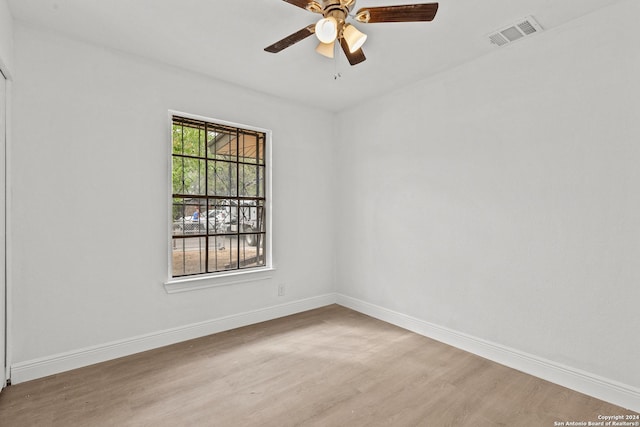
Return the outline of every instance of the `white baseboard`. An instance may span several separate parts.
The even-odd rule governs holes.
[[[386,322],[480,356],[506,366],[582,393],[640,413],[640,389],[570,367],[504,346],[446,328],[348,296],[339,293],[335,299],[338,304]]]
[[[321,307],[336,303],[367,315],[480,356],[520,371],[640,413],[640,389],[510,348],[430,323],[420,319],[341,294],[327,294],[256,310],[108,343],[13,364],[11,368],[11,383],[15,384],[176,343]]]
[[[210,320],[175,328],[67,352],[13,364],[11,368],[11,383],[15,384],[90,365],[192,339],[290,315],[336,303],[334,294],[326,294],[243,313]]]

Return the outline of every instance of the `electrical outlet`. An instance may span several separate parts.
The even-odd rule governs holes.
[[[278,286],[278,296],[284,296],[285,294],[285,285],[284,283],[280,283]]]

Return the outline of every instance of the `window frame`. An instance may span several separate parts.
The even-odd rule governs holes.
[[[168,110],[168,134],[167,188],[167,279],[164,284],[166,292],[172,293],[252,281],[268,279],[274,269],[273,264],[272,243],[272,130],[199,115],[192,114],[174,110]],[[242,268],[208,273],[209,272],[173,277],[173,184],[172,180],[173,160],[173,142],[172,137],[174,116],[225,126],[263,133],[265,137],[264,158],[265,165],[264,178],[266,182],[264,189],[265,230],[264,247],[266,253],[264,266]]]

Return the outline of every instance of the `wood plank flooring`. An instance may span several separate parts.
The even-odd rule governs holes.
[[[0,396],[0,423],[3,427],[48,426],[437,426],[553,426],[555,422],[580,421],[598,421],[598,415],[635,414],[621,408],[530,376],[339,306],[335,305],[170,346],[8,387]]]

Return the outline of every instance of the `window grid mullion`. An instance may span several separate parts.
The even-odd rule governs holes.
[[[205,122],[204,131],[204,144],[201,138],[201,129],[199,129],[198,139],[199,153],[203,159],[205,174],[204,192],[205,198],[204,197],[205,207],[204,211],[205,213],[205,272],[209,272],[209,222],[208,213],[209,209],[208,188],[208,166],[206,156],[207,158],[207,127],[209,123]],[[204,156],[200,151],[204,145]],[[202,214],[199,219],[201,222]]]
[[[240,167],[239,162],[240,142],[239,135],[240,137],[239,129],[236,129],[236,136],[235,141],[236,147],[236,161],[237,165],[236,170],[235,192],[236,200],[236,241],[236,255],[237,253],[236,269],[240,269],[240,222],[240,193],[239,182],[240,184],[239,175]]]

